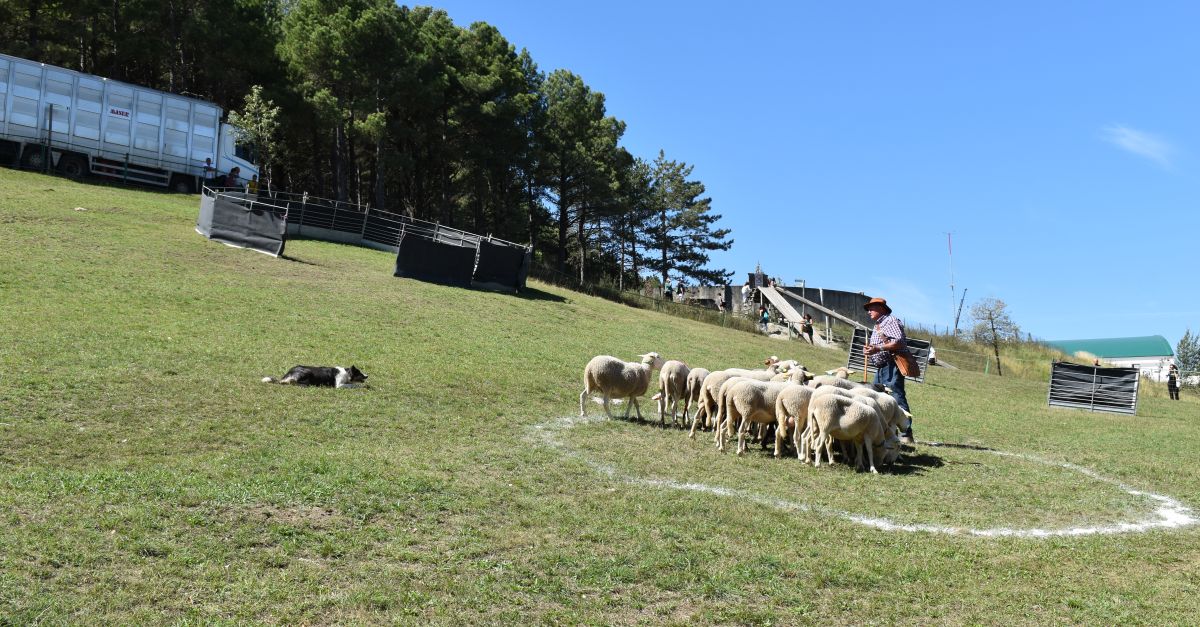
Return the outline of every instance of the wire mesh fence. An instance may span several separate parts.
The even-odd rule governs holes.
[[[530,268],[530,276],[543,282],[596,296],[642,309],[663,312],[678,317],[695,320],[719,326],[757,333],[759,328],[754,321],[744,316],[689,303],[651,296],[632,289],[623,289],[614,285],[597,282],[582,281],[579,277],[560,272],[541,263],[533,263]]]

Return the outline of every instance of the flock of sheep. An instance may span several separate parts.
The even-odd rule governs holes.
[[[764,369],[730,369],[714,371],[689,367],[681,361],[664,361],[658,353],[641,354],[641,362],[627,362],[612,356],[593,357],[584,368],[584,389],[580,396],[580,416],[586,415],[584,401],[594,393],[602,396],[605,413],[611,418],[610,403],[611,399],[628,399],[624,417],[628,419],[631,406],[642,421],[638,398],[649,391],[653,371],[660,370],[657,398],[660,424],[665,427],[668,410],[673,425],[686,428],[692,408],[690,437],[694,439],[697,428],[713,429],[716,447],[723,452],[736,430],[738,435],[737,454],[743,455],[752,426],[766,448],[770,430],[774,429],[775,457],[780,458],[789,439],[799,459],[807,463],[811,454],[814,466],[821,466],[822,450],[829,464],[833,462],[833,441],[856,448],[856,466],[862,469],[864,451],[869,471],[876,474],[876,459],[889,466],[900,456],[900,434],[908,428],[912,418],[881,385],[851,382],[846,367],[825,375],[815,375],[794,360],[781,361],[776,357],[767,358]],[[678,413],[682,403],[682,419]]]

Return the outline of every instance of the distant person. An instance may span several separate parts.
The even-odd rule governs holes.
[[[1175,364],[1171,364],[1168,370],[1167,377],[1167,386],[1170,399],[1175,400],[1179,400],[1179,372],[1177,367]]]
[[[665,288],[665,300],[673,300],[673,294],[671,286],[668,282]]]
[[[1099,359],[1097,357],[1094,361],[1093,366],[1098,368],[1099,367],[1101,366],[1101,363]]]
[[[759,309],[759,322],[762,329],[765,334],[767,332],[770,319],[769,312],[766,306],[762,305]]]
[[[253,175],[251,180],[247,184],[247,191],[250,195],[257,196],[259,187],[258,175]]]
[[[224,187],[231,188],[240,187],[240,167],[234,167],[225,178]]]
[[[750,297],[751,291],[750,283],[748,280],[742,287],[741,291],[742,297],[742,302],[743,306],[748,303]]]
[[[889,388],[898,405],[906,411],[910,411],[904,388],[905,380],[895,363],[894,354],[908,350],[904,329],[898,318],[892,315],[892,311],[883,298],[872,298],[864,306],[875,326],[864,349],[865,356],[877,370],[874,381]],[[915,443],[911,423],[909,429],[901,435],[901,442],[908,444]]]
[[[217,172],[214,166],[213,166],[211,157],[205,159],[205,163],[203,167],[203,177],[206,182],[210,182],[217,177]]]
[[[810,344],[814,344],[813,331],[814,333],[812,314],[805,313],[802,318],[800,331],[802,336],[806,337]]]
[[[932,346],[930,347],[929,358],[928,362],[931,366],[936,364],[936,349]]]

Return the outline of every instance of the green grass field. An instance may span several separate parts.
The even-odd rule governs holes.
[[[909,391],[918,438],[967,446],[923,446],[882,476],[773,459],[756,447],[744,458],[716,452],[708,438],[626,421],[576,420],[583,364],[596,353],[633,357],[650,350],[706,368],[752,367],[774,353],[822,370],[842,364],[844,355],[632,308],[537,283],[522,297],[465,290],[393,278],[391,254],[315,241],[289,241],[286,260],[212,243],[193,231],[198,198],[116,189],[0,169],[0,624],[382,623],[423,624],[1114,624],[1194,624],[1200,612],[1200,526],[1075,537],[976,537],[965,530],[1105,528],[1152,519],[1157,503],[1113,483],[1200,506],[1200,408],[1194,398],[1143,397],[1137,417],[1046,408],[1045,383],[939,369]],[[296,364],[357,365],[371,376],[367,390],[309,389],[261,384]],[[960,529],[963,533],[887,530],[855,521],[855,516],[904,525]],[[643,413],[656,421],[652,400],[644,398]]]

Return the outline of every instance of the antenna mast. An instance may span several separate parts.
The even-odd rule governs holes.
[[[951,302],[951,312],[953,316],[955,312],[955,291],[953,267],[952,244],[951,232],[946,232],[947,236],[949,259],[950,280]],[[954,335],[957,336],[957,317],[955,317],[955,327]]]

